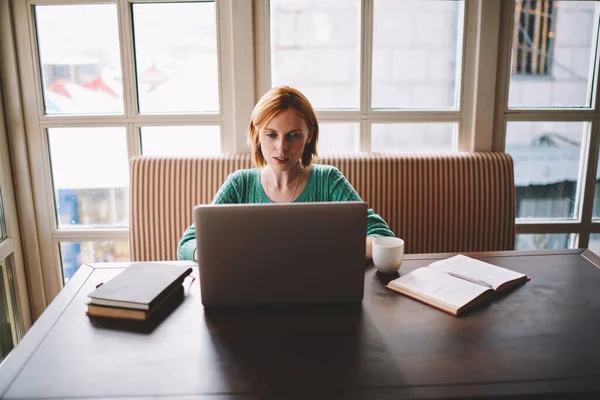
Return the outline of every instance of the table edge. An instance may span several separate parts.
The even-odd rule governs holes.
[[[579,255],[589,254],[593,255],[598,261],[598,263],[591,260],[594,264],[600,265],[600,258],[591,251],[584,248],[579,248],[575,249],[540,250],[510,250],[498,251],[476,252],[459,252],[437,253],[426,253],[406,254],[403,259],[407,261],[416,260],[434,260],[448,258],[460,254],[475,258],[482,257],[509,257],[532,256],[563,255],[581,254]]]
[[[58,322],[60,316],[72,301],[94,270],[95,269],[87,265],[83,264],[65,286],[52,301],[14,349],[8,355],[0,365],[2,372],[0,375],[0,399],[4,396],[13,382],[55,324]]]

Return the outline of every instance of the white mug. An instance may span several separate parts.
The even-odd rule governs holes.
[[[400,268],[404,254],[404,242],[402,239],[395,237],[376,237],[372,243],[372,254],[373,262],[378,271],[382,273],[394,273]]]

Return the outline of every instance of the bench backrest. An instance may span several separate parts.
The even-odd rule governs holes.
[[[320,158],[319,163],[334,165],[339,168],[371,208],[385,219],[394,233],[405,240],[405,252],[413,253],[513,250],[515,238],[515,195],[512,157],[505,153],[398,154],[367,153],[331,154]],[[130,248],[132,260],[175,260],[178,241],[184,231],[192,222],[192,210],[195,205],[209,203],[228,175],[238,169],[251,167],[251,155],[245,153],[232,155],[193,157],[166,157],[138,156],[130,160],[131,185],[130,208]]]

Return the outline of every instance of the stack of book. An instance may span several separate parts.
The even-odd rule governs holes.
[[[87,316],[145,321],[158,311],[182,300],[184,295],[183,280],[192,272],[192,268],[187,266],[180,266],[146,262],[132,264],[122,272],[107,282],[99,285],[96,289],[88,295],[90,299],[87,304]]]

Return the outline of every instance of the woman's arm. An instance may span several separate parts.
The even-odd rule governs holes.
[[[331,201],[362,201],[362,200],[354,188],[342,173],[337,168],[333,168],[329,180],[329,192]],[[381,216],[375,213],[373,209],[369,208],[367,211],[367,227],[366,250],[366,254],[365,255],[367,259],[372,258],[372,242],[375,237],[384,236],[395,236]]]
[[[196,260],[197,258],[195,255],[196,248],[196,244],[195,227],[193,223],[192,225],[188,227],[179,241],[177,252],[177,260]]]
[[[240,203],[241,201],[240,182],[238,182],[238,173],[234,173],[229,175],[226,181],[221,187],[213,199],[212,204],[223,204]],[[188,227],[179,241],[177,251],[177,260],[197,260],[197,253],[196,232],[194,224]]]

